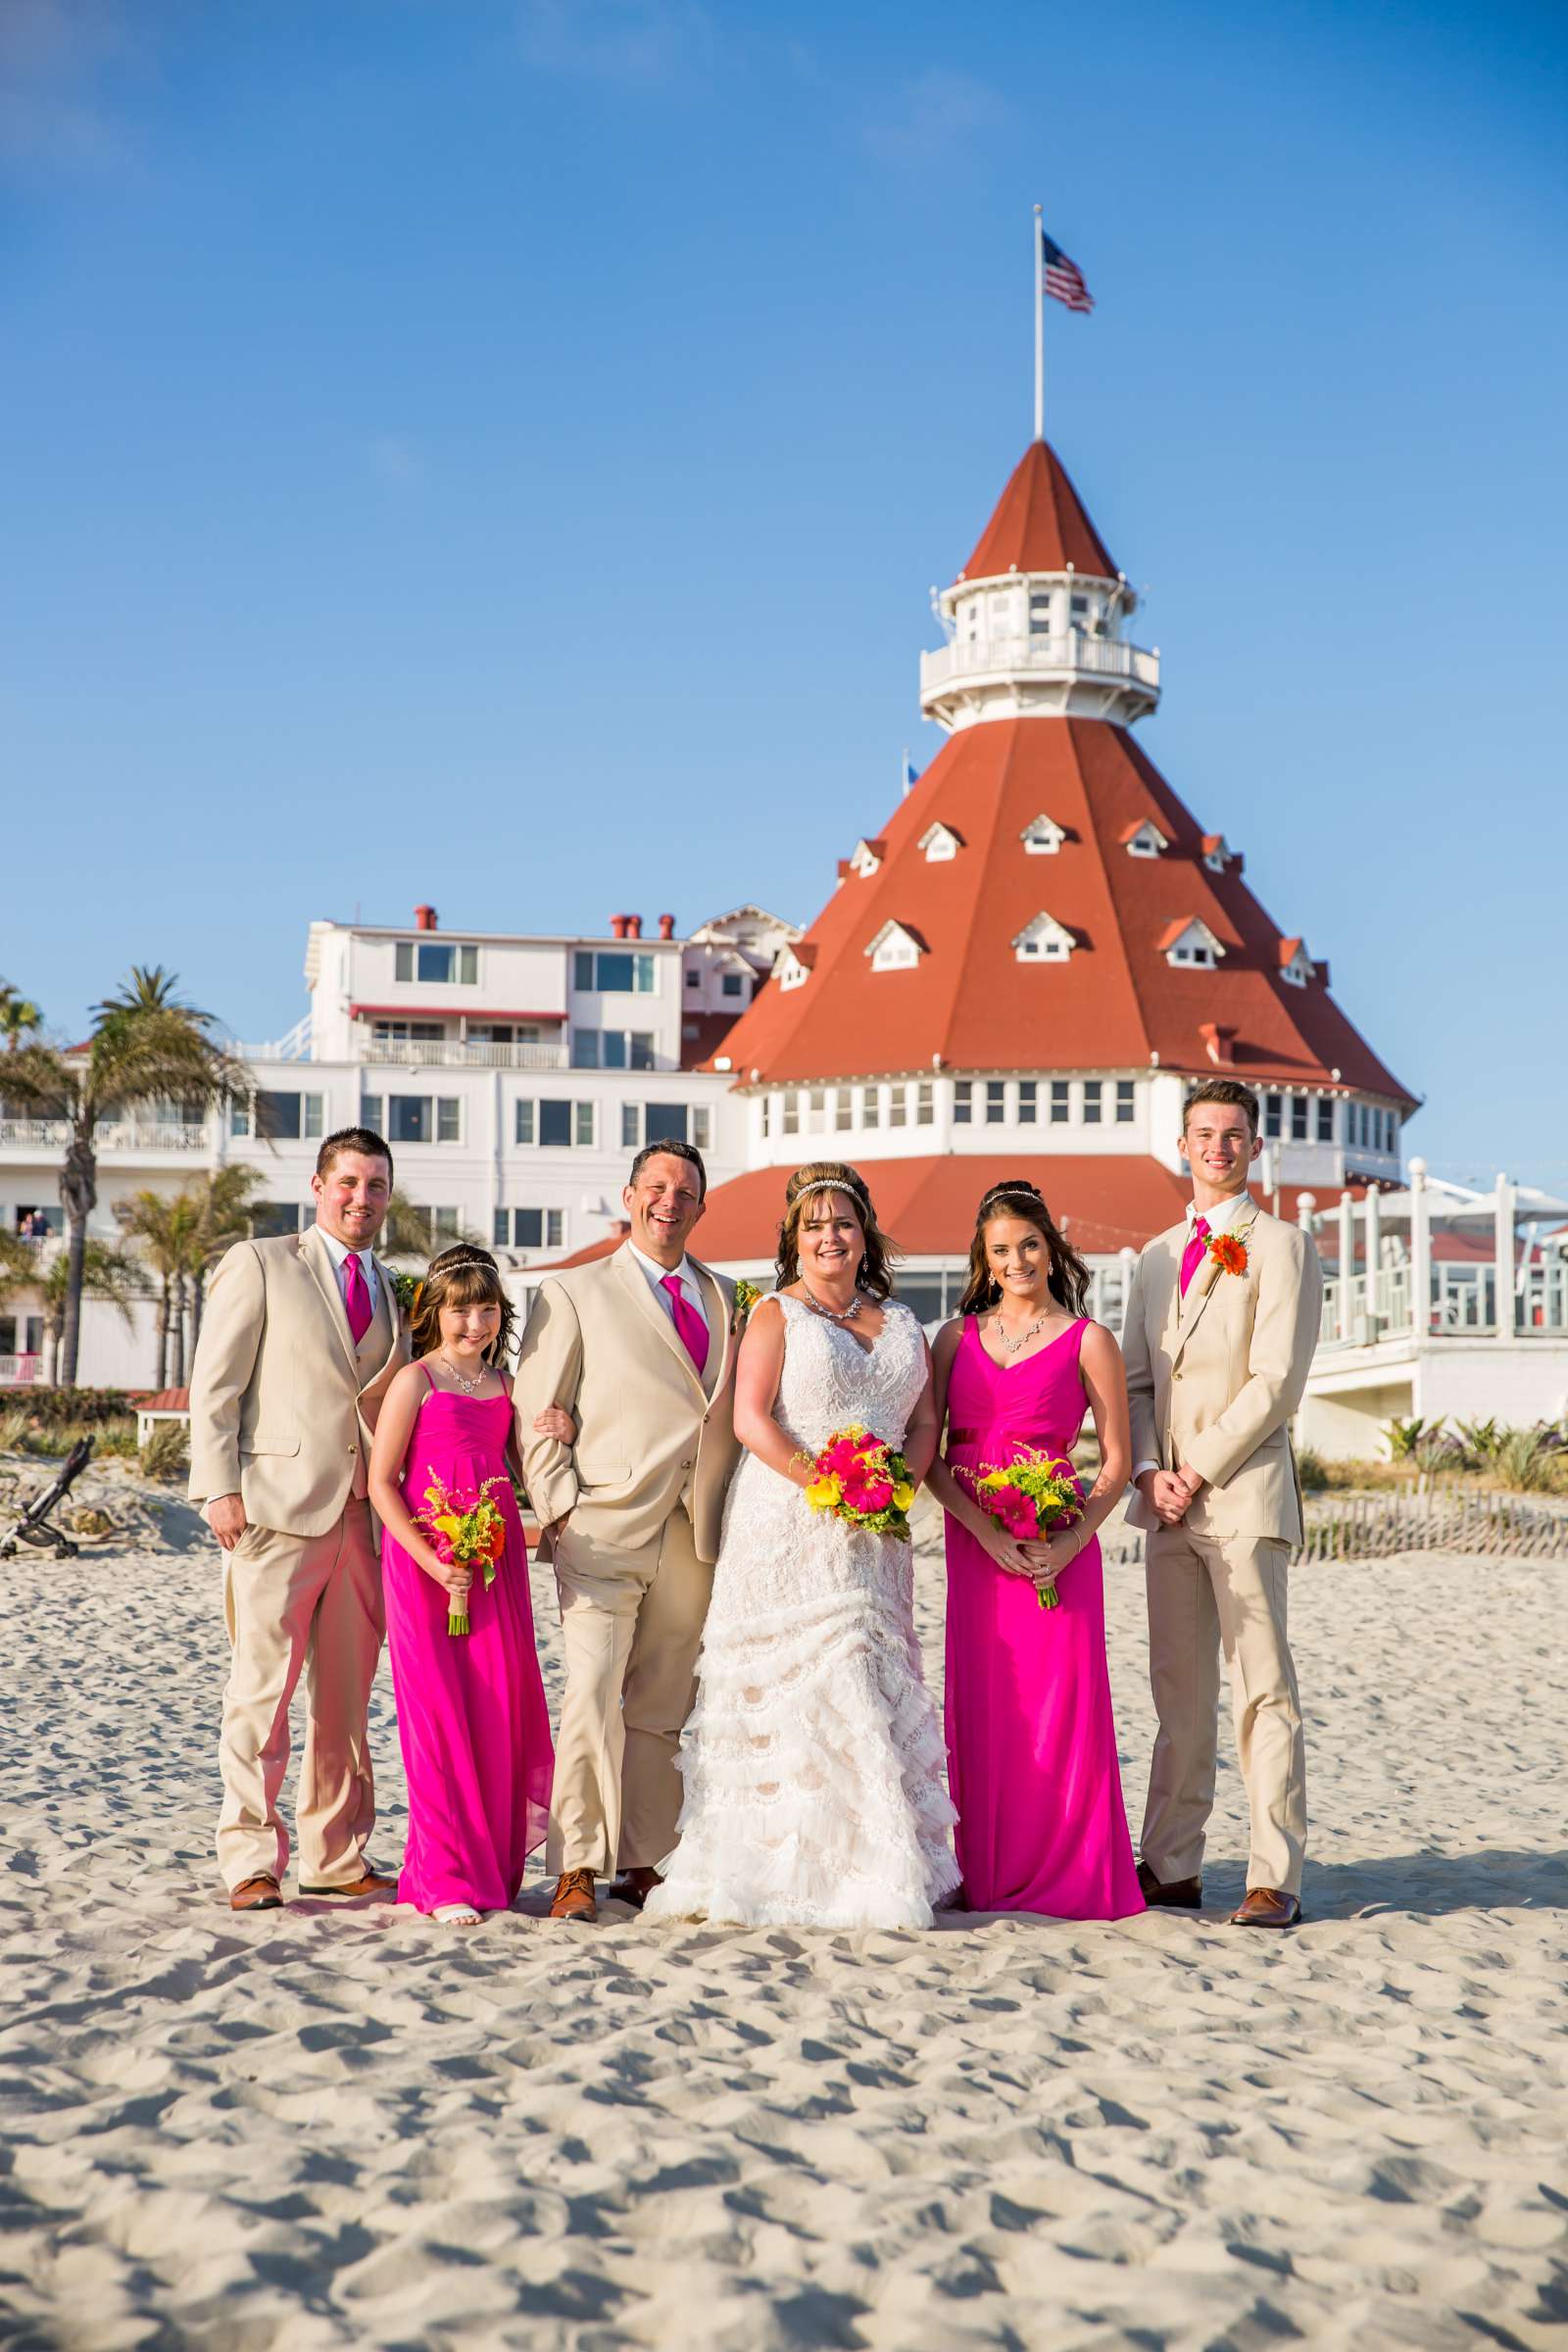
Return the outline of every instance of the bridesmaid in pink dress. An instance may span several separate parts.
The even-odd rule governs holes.
[[[507,1467],[514,1413],[511,1379],[499,1370],[510,1341],[513,1310],[490,1253],[464,1244],[441,1253],[431,1264],[412,1322],[415,1358],[390,1385],[377,1424],[369,1476],[370,1498],[384,1525],[382,1557],[389,1645],[411,1817],[398,1898],[450,1925],[474,1926],[483,1911],[509,1908],[519,1889],[527,1854],[544,1841],[553,1769],[551,1733],[534,1639],[525,1544]],[[476,1494],[486,1480],[506,1522],[507,1542],[492,1582],[441,1561],[411,1512],[421,1507],[433,1472],[456,1494]],[[470,1631],[454,1637],[447,1632],[450,1597],[466,1594]],[[570,1443],[576,1433],[569,1416],[551,1408],[544,1433]]]
[[[1036,1187],[1011,1179],[984,1196],[959,1317],[939,1335],[933,1351],[938,1406],[948,1417],[947,1448],[928,1481],[946,1509],[949,1585],[946,1699],[950,1792],[959,1815],[956,1842],[968,1910],[1019,1911],[1074,1920],[1122,1918],[1144,1910],[1124,1807],[1106,1663],[1099,1528],[1124,1492],[1131,1463],[1125,1375],[1113,1335],[1083,1315],[1089,1271],[1056,1230]],[[1042,1546],[1017,1543],[981,1511],[953,1470],[1005,1465],[1026,1446],[1069,1456],[1089,1405],[1102,1448],[1102,1469],[1079,1522]],[[1057,1607],[1041,1608],[1041,1587],[1056,1590]]]

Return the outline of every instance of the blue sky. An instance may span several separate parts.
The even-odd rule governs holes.
[[[0,10],[0,344],[4,372],[0,737],[11,842],[0,968],[70,1028],[133,959],[165,962],[242,1037],[277,1035],[302,1011],[304,926],[318,913],[399,921],[423,898],[454,927],[597,929],[614,908],[699,917],[750,896],[806,920],[826,897],[835,858],[889,810],[903,745],[924,763],[940,740],[915,717],[916,654],[934,639],[926,591],[960,565],[1031,429],[1030,206],[1036,199],[1099,297],[1092,320],[1048,312],[1047,424],[1118,561],[1148,596],[1138,633],[1162,649],[1167,705],[1139,736],[1188,805],[1237,845],[1270,912],[1333,962],[1336,996],[1427,1104],[1409,1137],[1439,1170],[1568,1184],[1562,1059],[1561,620],[1553,560],[1568,534],[1562,256],[1568,24],[1559,8],[1123,2],[1116,10],[576,0],[10,0]]]

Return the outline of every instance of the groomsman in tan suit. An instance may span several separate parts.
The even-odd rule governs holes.
[[[1315,1246],[1301,1230],[1263,1213],[1247,1191],[1248,1171],[1260,1151],[1257,1098],[1234,1080],[1202,1083],[1186,1100],[1182,1145],[1194,1182],[1187,1217],[1146,1246],[1133,1276],[1124,1330],[1136,1493],[1127,1519],[1148,1531],[1146,1559],[1152,1686],[1159,1722],[1141,1840],[1140,1884],[1149,1903],[1197,1908],[1201,1900],[1201,1861],[1215,1788],[1220,1648],[1230,1672],[1238,1754],[1251,1811],[1248,1891],[1234,1924],[1286,1929],[1298,1921],[1305,1831],[1304,1740],[1297,1680],[1287,1635],[1287,1559],[1303,1539],[1300,1494],[1289,1435],[1318,1340],[1322,1277]]]
[[[366,1717],[385,1626],[377,1534],[367,1497],[367,1469],[378,1402],[408,1352],[391,1277],[370,1248],[386,1216],[392,1182],[392,1155],[379,1136],[356,1127],[323,1142],[313,1181],[318,1222],[305,1234],[235,1244],[214,1275],[191,1377],[191,1497],[200,1503],[225,1557],[225,1609],[232,1655],[219,1750],[223,1792],[216,1848],[234,1911],[277,1908],[290,1845],[277,1806],[289,1751],[289,1706],[302,1667],[308,1671],[308,1722],[297,1802],[302,1893],[357,1896],[394,1887],[366,1858],[375,1811]]]
[[[696,1665],[719,1544],[724,1494],[739,1451],[731,1423],[736,1326],[734,1286],[687,1254],[687,1241],[703,1212],[707,1172],[695,1149],[670,1141],[650,1143],[637,1156],[622,1197],[632,1230],[613,1254],[544,1284],[526,1326],[515,1386],[517,1433],[527,1487],[557,1572],[566,1670],[547,1848],[558,1882],[551,1917],[588,1922],[597,1917],[595,1879],[619,1868],[611,1894],[640,1909],[676,1841],[682,1788],[674,1758],[695,1692]],[[534,1416],[553,1403],[574,1416],[578,1437],[569,1446],[537,1434]]]

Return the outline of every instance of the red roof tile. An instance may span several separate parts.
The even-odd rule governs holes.
[[[966,581],[1017,571],[1061,572],[1071,565],[1077,572],[1115,580],[1119,571],[1091,521],[1064,468],[1048,442],[1033,442],[1011,475],[987,526],[958,578]]]
[[[1152,1063],[1190,1074],[1211,1070],[1205,1025],[1231,1029],[1235,1075],[1254,1084],[1344,1086],[1414,1108],[1415,1097],[1374,1054],[1319,980],[1299,989],[1280,979],[1279,929],[1242,880],[1237,860],[1219,874],[1204,866],[1200,827],[1126,730],[1099,720],[1033,716],[973,724],[951,737],[884,826],[885,860],[874,875],[843,880],[794,952],[812,973],[795,990],[766,982],[724,1042],[739,1080],[793,1084],[932,1071],[1141,1070]],[[1168,966],[1159,943],[1193,916],[1205,922],[1226,951],[1217,969]],[[1070,958],[1019,964],[1010,943],[1044,910],[1080,941]],[[874,973],[864,950],[890,918],[916,932],[928,950],[914,966]],[[932,862],[917,846],[933,820],[959,821],[970,844],[962,858]],[[1159,859],[1131,858],[1116,845],[1128,823],[1152,818],[1172,845]],[[1046,808],[1069,836],[1051,858],[1029,856],[1019,835]]]

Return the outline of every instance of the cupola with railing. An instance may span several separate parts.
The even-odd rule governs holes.
[[[973,554],[953,584],[932,598],[947,643],[921,657],[921,712],[951,733],[986,719],[1074,715],[1129,724],[1155,709],[1159,696],[1159,652],[1138,649],[1123,633],[1137,607],[1137,596],[1107,552],[1050,443],[1038,438],[1016,467]]]

